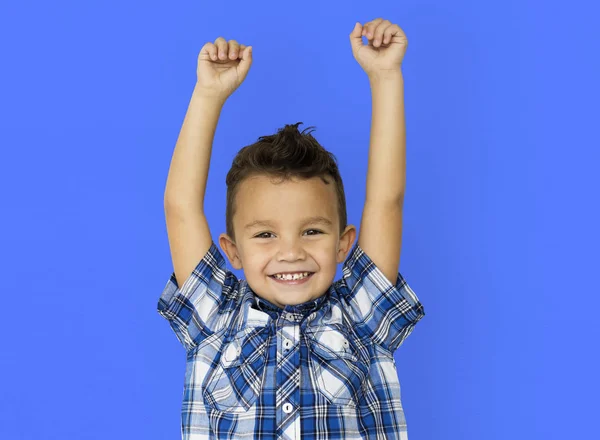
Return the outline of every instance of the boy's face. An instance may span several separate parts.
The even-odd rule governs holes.
[[[268,176],[261,175],[248,178],[241,183],[236,196],[236,212],[233,219],[236,241],[224,233],[219,236],[220,245],[235,269],[243,269],[247,283],[257,295],[281,307],[303,303],[320,297],[328,290],[334,280],[337,264],[344,261],[356,237],[355,227],[349,224],[340,235],[336,192],[332,178],[328,178],[331,184],[325,184],[319,177],[288,180],[281,183],[273,183]],[[271,275],[288,272],[313,272],[302,284],[292,284],[277,281]],[[331,223],[305,221],[312,217],[320,217]],[[250,224],[258,221],[264,221],[270,224]]]

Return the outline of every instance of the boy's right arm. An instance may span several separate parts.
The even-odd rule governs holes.
[[[180,288],[187,280],[200,260],[208,251],[212,243],[211,233],[204,212],[204,199],[210,162],[213,141],[220,114],[225,101],[224,98],[205,96],[196,85],[176,144],[171,162],[164,197],[164,205],[168,236],[175,275]]]
[[[252,46],[241,45],[235,40],[226,40],[219,36],[214,43],[209,42],[204,45],[198,57],[197,80],[187,112],[174,151],[169,171],[164,197],[165,214],[173,264],[177,284],[181,288],[201,260],[211,247],[212,239],[204,211],[204,201],[213,141],[219,117],[225,102],[245,79],[252,63]]]

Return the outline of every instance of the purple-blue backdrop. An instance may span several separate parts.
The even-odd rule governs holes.
[[[254,63],[244,85],[226,102],[215,138],[206,205],[213,238],[225,229],[225,176],[236,150],[289,123],[305,122],[300,128],[316,125],[315,137],[338,157],[348,196],[349,221],[359,227],[364,194],[371,111],[368,79],[352,56],[348,36],[355,23],[383,17],[401,25],[410,42],[403,64],[407,129],[407,179],[401,271],[423,303],[427,314],[396,355],[410,440],[596,439],[598,367],[597,284],[590,279],[597,266],[597,136],[591,132],[598,119],[597,44],[593,46],[592,10],[573,2],[559,7],[551,2],[383,1],[375,5],[357,1],[165,2],[114,1],[11,2],[0,11],[1,94],[2,284],[0,438],[13,440],[178,439],[186,354],[165,320],[156,311],[156,304],[172,270],[163,209],[163,193],[171,157],[196,78],[196,59],[203,44],[220,36],[254,46]]]

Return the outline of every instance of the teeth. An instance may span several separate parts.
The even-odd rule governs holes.
[[[310,272],[299,273],[293,274],[275,274],[274,276],[279,279],[284,280],[296,280],[304,278],[308,276]]]

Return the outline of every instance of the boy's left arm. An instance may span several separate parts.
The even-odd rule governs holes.
[[[400,259],[402,239],[403,206],[406,176],[406,144],[404,102],[404,83],[401,64],[407,45],[406,36],[398,26],[382,19],[377,19],[362,26],[358,22],[350,35],[354,56],[368,76],[372,95],[372,116],[365,202],[358,241],[359,245],[393,285],[397,281]],[[362,36],[367,37],[368,45],[362,45]]]
[[[403,222],[403,207],[405,184],[405,155],[405,125],[403,95],[403,74],[399,71],[397,75],[384,78],[371,80],[372,104],[372,117],[365,201],[360,227],[358,244],[394,286],[398,275],[401,251]]]

